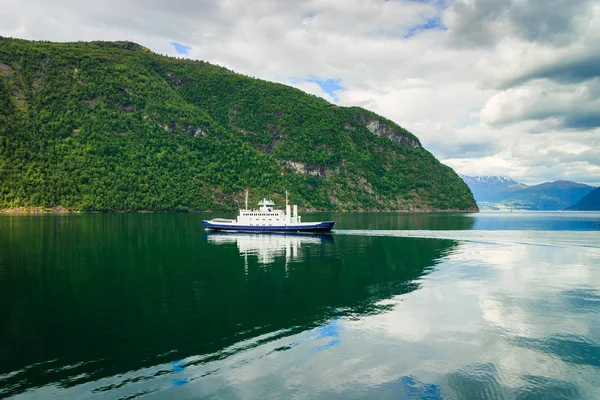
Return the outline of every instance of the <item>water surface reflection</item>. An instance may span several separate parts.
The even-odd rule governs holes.
[[[308,234],[248,233],[208,232],[205,235],[209,243],[217,245],[236,244],[240,255],[244,257],[246,267],[249,255],[257,258],[259,264],[269,264],[274,263],[277,257],[284,257],[287,265],[290,261],[302,261],[302,246],[317,246],[333,242],[334,238],[331,234],[314,235]]]
[[[404,238],[318,237],[207,236],[205,241],[199,216],[191,215],[86,215],[16,219],[0,217],[0,316],[0,395],[37,395],[47,398],[78,397],[92,393],[97,397],[118,398],[188,386],[202,377],[250,363],[307,346],[301,356],[310,359],[343,345],[342,318],[354,318],[386,312],[389,308],[382,300],[418,290],[422,280],[445,255],[458,245],[453,241]]]
[[[579,218],[578,230],[563,231],[472,229],[474,217],[459,216],[455,222],[434,216],[417,218],[409,234],[428,238],[406,237],[404,217],[392,216],[330,238],[256,235],[206,236],[200,225],[201,215],[100,215],[0,219],[0,396],[31,398],[131,398],[146,395],[150,398],[283,398],[300,397],[322,399],[382,398],[433,399],[600,399],[600,231],[588,229],[595,218]],[[553,217],[534,226],[549,226],[557,221]],[[347,218],[346,226],[361,225]]]

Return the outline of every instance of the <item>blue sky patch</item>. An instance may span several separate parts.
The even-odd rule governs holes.
[[[434,6],[438,8],[442,8],[443,9],[448,7],[450,1],[448,0],[408,0],[410,1],[419,3],[426,4]]]
[[[341,81],[341,78],[329,78],[325,79],[313,77],[305,81],[315,83],[319,85],[323,91],[330,95],[335,101],[340,100],[335,92],[346,90],[340,85]]]
[[[170,42],[170,44],[174,47],[175,51],[179,54],[187,55],[192,48],[190,46],[181,44],[176,42]]]
[[[416,26],[411,27],[405,36],[405,38],[409,38],[414,36],[423,31],[428,30],[434,29],[441,30],[447,30],[447,27],[443,25],[439,16],[428,18],[424,24],[414,25]]]

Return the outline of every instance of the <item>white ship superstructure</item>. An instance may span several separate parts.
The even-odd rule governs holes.
[[[285,210],[275,209],[275,204],[273,200],[264,198],[258,202],[259,208],[254,210],[248,209],[248,191],[246,195],[245,209],[239,211],[239,214],[236,220],[217,218],[202,222],[207,229],[218,230],[261,231],[284,232],[329,232],[333,227],[335,222],[331,221],[319,222],[301,222],[301,218],[298,214],[298,209],[297,205],[290,206],[288,202],[288,194],[286,190],[286,206]]]

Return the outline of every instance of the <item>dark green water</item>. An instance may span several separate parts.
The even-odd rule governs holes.
[[[309,214],[302,220],[333,219],[339,221],[333,236],[207,234],[199,223],[207,214],[130,214],[0,217],[0,397],[47,399],[206,398],[251,399],[275,398],[490,399],[600,399],[600,213],[496,213],[441,215],[366,214]]]

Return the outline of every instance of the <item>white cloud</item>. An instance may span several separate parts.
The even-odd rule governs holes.
[[[453,1],[446,6],[441,2],[362,0],[316,0],[287,2],[272,0],[174,0],[170,1],[108,0],[101,2],[26,0],[0,0],[0,35],[59,41],[92,40],[132,40],[162,54],[177,55],[171,41],[192,47],[187,56],[215,63],[244,74],[289,84],[331,101],[335,100],[316,83],[298,81],[302,77],[339,78],[344,91],[336,92],[339,105],[359,105],[384,115],[415,133],[426,147],[444,162],[465,174],[504,173],[529,183],[559,179],[573,179],[594,184],[600,183],[594,148],[599,145],[600,53],[597,43],[600,36],[600,0],[558,0],[549,8],[545,1],[489,0]],[[414,28],[438,16],[447,29],[427,29],[409,38],[404,37]]]
[[[497,93],[488,100],[481,112],[481,122],[493,125],[501,125],[530,120],[550,121],[552,123],[545,128],[553,126],[556,130],[562,128],[589,129],[600,125],[600,80],[596,79],[590,82],[571,85],[563,85],[545,80],[537,80]]]
[[[323,98],[332,103],[336,101],[327,93],[323,90],[319,84],[312,82],[302,81],[304,82],[295,82],[291,83],[291,85],[306,92]]]

